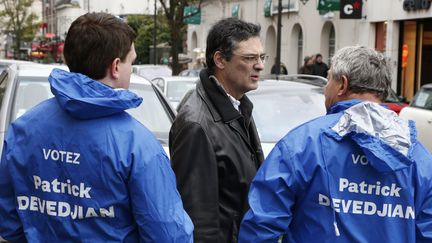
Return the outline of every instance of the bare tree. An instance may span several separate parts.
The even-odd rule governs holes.
[[[31,6],[34,0],[0,0],[0,6],[4,9],[0,11],[0,24],[4,32],[12,34],[14,38],[14,57],[17,58],[19,54],[21,45],[21,41],[31,39],[33,38],[35,31],[34,26],[34,22],[37,18],[37,15],[36,15],[30,11]]]
[[[173,75],[177,75],[180,71],[180,68],[178,54],[182,51],[183,37],[187,30],[187,26],[184,22],[184,10],[186,6],[193,5],[197,6],[200,11],[201,3],[206,0],[159,0],[164,10],[165,15],[168,21],[170,32],[171,51]],[[192,15],[187,17],[192,17]]]

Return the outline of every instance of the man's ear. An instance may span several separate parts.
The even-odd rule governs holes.
[[[216,51],[213,56],[213,60],[217,68],[222,69],[226,68],[225,67],[225,60],[221,52],[220,51]]]
[[[342,75],[340,82],[340,86],[339,88],[338,95],[343,96],[341,95],[346,95],[348,93],[349,87],[349,82],[346,76],[344,75]]]
[[[119,65],[121,61],[120,58],[115,58],[112,62],[109,68],[109,74],[113,79],[117,80],[119,77]]]

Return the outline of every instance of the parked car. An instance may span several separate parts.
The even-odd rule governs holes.
[[[158,87],[162,91],[169,101],[174,108],[176,108],[185,95],[189,90],[194,89],[198,80],[198,77],[178,76],[172,76],[170,77],[159,77],[152,80],[152,83]]]
[[[33,62],[23,60],[7,59],[0,59],[0,73],[7,69],[7,67],[8,67],[14,64],[32,64]]]
[[[195,77],[199,77],[199,74],[202,69],[188,69],[181,71],[178,76],[184,76]]]
[[[394,90],[390,89],[389,95],[383,104],[387,106],[390,109],[394,111],[398,114],[400,113],[401,109],[407,106],[408,104],[406,103],[404,98],[397,96],[397,95]]]
[[[271,76],[263,77],[259,84],[258,89],[248,92],[247,95],[254,104],[253,115],[261,141],[261,144],[266,157],[276,143],[287,133],[294,128],[310,120],[326,114],[326,109],[324,103],[324,87],[327,81],[326,79],[318,76],[308,75],[289,75],[275,76]]]
[[[144,65],[133,65],[133,73],[134,73],[148,80],[151,80],[157,77],[163,77],[172,76],[172,71],[168,66],[164,65],[156,65],[146,64]]]
[[[10,123],[37,104],[46,99],[53,97],[48,81],[48,77],[53,68],[61,68],[67,70],[66,66],[45,65],[39,64],[31,65],[14,65],[8,68],[6,75],[0,77],[0,141],[4,141],[4,136]],[[144,99],[143,103],[137,108],[126,110],[143,124],[151,131],[161,143],[168,155],[168,133],[176,114],[163,94],[153,85],[147,80],[132,73],[130,87],[129,89]],[[2,149],[0,146],[0,154]]]
[[[427,84],[422,86],[413,99],[409,105],[401,110],[399,116],[405,119],[415,121],[417,130],[417,137],[425,146],[432,154],[432,139],[431,135],[432,129],[432,84]]]

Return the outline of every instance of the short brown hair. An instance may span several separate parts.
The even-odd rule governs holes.
[[[68,31],[64,48],[64,55],[65,61],[71,72],[81,73],[93,79],[98,80],[105,77],[107,69],[115,58],[119,58],[124,61],[136,36],[136,34],[131,27],[127,25],[124,21],[110,14],[104,13],[88,13],[81,16],[74,21]]]

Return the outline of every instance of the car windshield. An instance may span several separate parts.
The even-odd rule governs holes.
[[[166,95],[170,102],[171,101],[180,101],[187,92],[191,89],[195,88],[196,82],[194,81],[173,81],[171,82],[167,82],[167,93]]]
[[[253,115],[261,141],[261,142],[274,143],[278,141],[289,131],[299,125],[314,118],[325,115],[324,96],[322,87],[285,81],[274,82],[270,81],[261,82],[258,89],[249,93],[248,96],[254,104]]]
[[[415,97],[411,105],[411,106],[425,109],[432,110],[432,88],[422,88]]]
[[[153,86],[142,84],[130,84],[130,90],[138,95],[138,96],[143,97],[143,102],[139,107],[127,110],[130,114],[143,124],[159,138],[166,139],[172,122],[168,114],[152,87]],[[40,78],[22,77],[19,82],[15,97],[15,104],[13,108],[12,120],[14,120],[23,114],[28,110],[42,101],[49,98],[53,97],[53,94],[51,93],[49,84],[45,78]]]
[[[143,102],[139,107],[132,109],[127,110],[128,114],[129,113],[144,125],[155,134],[164,134],[168,135],[172,122],[168,114],[155,92],[151,85],[137,84],[130,84],[129,90],[137,94],[138,96],[143,97]]]

